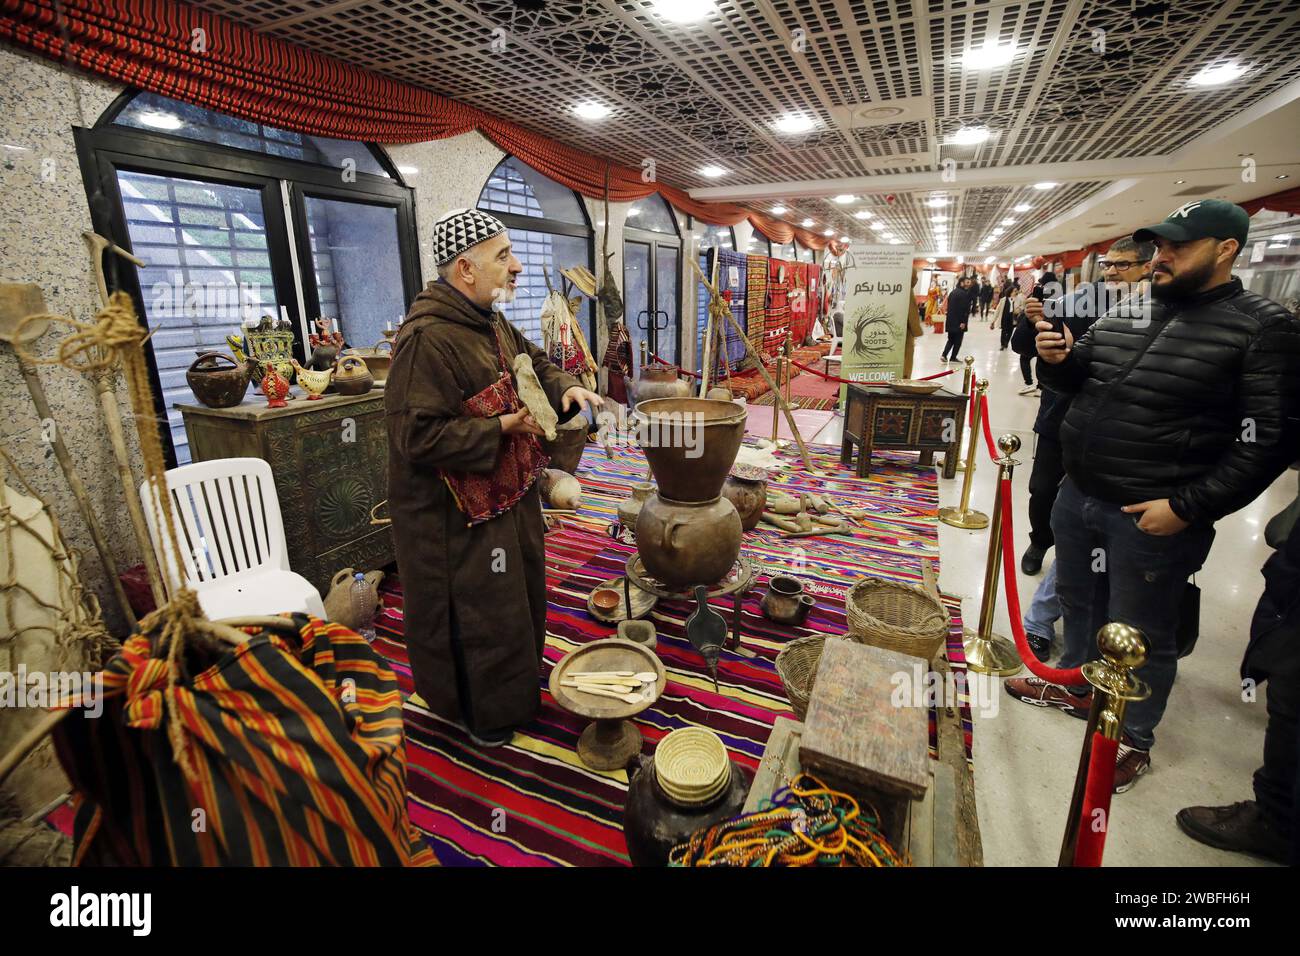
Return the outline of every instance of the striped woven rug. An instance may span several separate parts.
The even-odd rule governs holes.
[[[575,646],[613,634],[613,629],[594,620],[585,609],[588,593],[601,582],[619,575],[634,548],[612,540],[605,530],[634,481],[644,478],[646,467],[641,452],[616,452],[612,462],[591,445],[577,473],[584,487],[583,508],[547,536],[548,631],[541,716],[504,748],[480,750],[470,745],[463,731],[428,712],[417,698],[408,698],[405,709],[410,820],[425,833],[441,862],[450,865],[628,865],[621,826],[627,779],[625,771],[597,772],[584,767],[576,755],[576,740],[587,722],[558,709],[545,689],[550,667]],[[922,558],[937,559],[937,485],[933,469],[920,469],[905,456],[878,455],[870,479],[856,479],[838,465],[838,449],[812,445],[814,466],[832,477],[810,480],[800,469],[777,474],[771,482],[789,491],[816,490],[847,506],[868,508],[872,516],[849,538],[783,540],[768,530],[747,533],[743,552],[759,566],[758,586],[743,600],[742,641],[759,656],[752,660],[724,651],[719,668],[720,692],[716,693],[699,657],[682,635],[690,603],[661,601],[652,614],[659,634],[657,649],[670,678],[663,697],[635,719],[650,753],[661,736],[683,725],[700,725],[719,733],[734,760],[754,770],[776,717],[792,715],[772,663],[778,651],[792,638],[816,632],[843,633],[845,588],[864,575],[919,583]],[[769,575],[796,572],[819,603],[803,629],[774,625],[761,615],[759,602]],[[377,648],[387,657],[407,695],[412,689],[402,633],[402,587],[395,581],[385,587],[386,610],[377,623]],[[948,650],[955,669],[962,669],[960,606],[949,601],[954,623]],[[731,623],[732,599],[723,597],[713,604]],[[963,729],[970,757],[970,713],[963,707]]]

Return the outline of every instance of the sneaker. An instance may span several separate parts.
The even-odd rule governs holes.
[[[1035,656],[1041,661],[1047,661],[1050,656],[1052,644],[1052,638],[1032,633],[1027,631],[1026,636],[1027,642]]]
[[[1007,693],[1018,700],[1037,707],[1054,707],[1076,718],[1087,719],[1092,703],[1092,692],[1090,688],[1086,695],[1075,694],[1064,686],[1049,682],[1037,677],[1032,676],[1023,678],[1010,678],[1004,681],[1004,687]]]
[[[1198,841],[1215,848],[1255,855],[1283,864],[1289,863],[1288,850],[1290,840],[1266,818],[1255,801],[1243,801],[1227,806],[1196,806],[1182,809],[1176,815],[1176,821],[1184,833]]]
[[[1030,396],[1038,390],[1034,385],[1029,385],[1019,390],[1018,394],[1022,396]]]
[[[1026,550],[1022,557],[1021,566],[1021,571],[1027,575],[1036,575],[1041,570],[1043,559],[1045,555],[1045,549],[1036,545],[1031,543]]]
[[[1118,793],[1126,792],[1133,787],[1138,777],[1150,771],[1151,767],[1151,759],[1149,750],[1139,749],[1121,741],[1118,748],[1113,792]]]

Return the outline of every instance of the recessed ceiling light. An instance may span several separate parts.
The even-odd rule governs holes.
[[[887,241],[892,240],[896,238],[895,234],[889,232],[885,232],[880,234],[880,238]]]
[[[405,175],[414,175],[419,173],[419,168],[414,166],[405,165],[403,166],[398,166],[398,171]]]
[[[1007,64],[1017,55],[1018,51],[1014,44],[1002,45],[997,44],[995,40],[989,39],[984,42],[983,46],[969,49],[960,57],[963,67],[974,70],[980,70],[993,69]]]
[[[725,174],[728,170],[716,165],[707,165],[698,170],[698,174],[711,178],[717,178]]]
[[[1001,221],[1001,225],[1006,226],[1014,225],[1017,220],[1010,218],[1006,218]]]
[[[715,4],[709,0],[655,0],[654,7],[655,11],[671,22],[683,24],[695,23],[707,17],[715,9]]]
[[[810,218],[805,218],[801,223],[802,227],[808,228],[814,225],[814,220]]]
[[[780,133],[791,134],[797,134],[805,132],[813,128],[815,124],[812,118],[802,113],[787,113],[773,123],[773,128]]]
[[[998,236],[1004,231],[1002,227],[998,227],[990,230],[990,236]]]
[[[949,143],[956,145],[974,145],[986,141],[991,134],[987,128],[981,127],[967,127],[959,130],[949,138]]]
[[[1055,188],[1059,183],[1048,181],[1034,183],[1034,188],[1038,190],[1046,190]]]
[[[839,241],[843,243],[847,243],[851,241],[848,235],[841,236]]]
[[[787,211],[787,207],[783,205],[779,205],[772,207],[771,212],[775,215],[782,215]]]
[[[937,196],[929,199],[926,204],[932,208],[940,208],[948,205],[950,201],[947,197]]]
[[[849,204],[855,201],[856,197],[849,194],[841,194],[834,197],[834,202],[842,205]]]
[[[1025,203],[1021,203],[1012,208],[1017,212],[1026,212],[1032,210],[1032,205]]]
[[[828,236],[832,236],[835,232],[831,229],[827,229],[823,231],[823,235]]]
[[[882,223],[875,223],[870,226],[871,230],[877,233],[882,233],[887,231],[889,229]]]
[[[1234,61],[1227,63],[1205,67],[1190,79],[1190,84],[1197,86],[1208,86],[1219,85],[1230,82],[1244,74],[1247,70]]]
[[[931,221],[935,223],[943,223],[948,221],[948,217],[943,215],[938,215],[931,217]]]
[[[936,259],[933,257],[927,257],[926,261],[932,263],[936,262]]]
[[[588,101],[579,104],[574,107],[573,112],[580,117],[589,120],[598,120],[607,117],[612,111],[609,107],[601,103],[593,101]]]
[[[158,129],[173,130],[181,128],[184,124],[182,120],[174,114],[162,111],[150,111],[143,113],[140,117],[140,121],[147,126]]]
[[[984,260],[984,264],[988,265],[993,263],[997,260],[995,256],[989,256]]]
[[[872,218],[873,213],[867,210],[860,210],[854,214],[856,219],[864,220]]]
[[[903,240],[897,238],[889,240],[889,244],[893,245],[896,244],[902,244]]]
[[[1289,234],[1281,234],[1270,237],[1270,241],[1277,242],[1289,242],[1293,237]]]
[[[1187,180],[1183,180],[1182,179],[1174,181],[1174,184],[1185,184]]]
[[[1278,174],[1275,178],[1279,180],[1283,180],[1289,178],[1289,174]]]

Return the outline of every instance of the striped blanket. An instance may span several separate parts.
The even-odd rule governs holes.
[[[548,611],[541,716],[515,736],[510,746],[483,751],[470,745],[463,731],[429,713],[414,696],[405,704],[411,822],[426,834],[441,862],[452,865],[627,865],[621,822],[628,780],[625,771],[600,772],[587,769],[576,756],[576,741],[586,722],[559,709],[546,691],[548,671],[565,654],[588,641],[611,636],[614,629],[595,621],[586,610],[586,599],[595,585],[621,574],[633,548],[613,541],[605,531],[633,483],[645,475],[645,460],[639,452],[616,452],[612,462],[591,446],[577,472],[585,488],[582,509],[547,536]],[[838,465],[838,449],[813,445],[814,466],[833,475],[817,481],[792,468],[773,477],[772,484],[790,492],[817,490],[846,505],[867,508],[871,515],[851,538],[800,539],[796,549],[769,530],[747,533],[743,551],[761,570],[755,589],[743,599],[742,641],[757,657],[753,660],[723,651],[717,694],[697,654],[682,635],[692,604],[662,600],[651,615],[660,636],[657,651],[669,674],[662,698],[636,718],[648,754],[663,735],[686,724],[708,727],[720,735],[735,761],[754,770],[776,718],[791,712],[772,662],[784,643],[803,634],[845,632],[844,591],[866,574],[902,581],[919,581],[922,558],[937,559],[937,483],[932,469],[920,469],[903,457],[880,453],[870,479],[856,479]],[[759,602],[769,575],[796,572],[819,602],[804,628],[778,627],[762,616]],[[385,591],[387,609],[378,621],[379,647],[408,695],[412,685],[402,637],[400,584]],[[954,602],[950,660],[962,667],[960,611]],[[713,603],[732,622],[732,599],[722,598]],[[969,748],[969,711],[962,724]]]
[[[753,353],[757,355],[763,354],[764,338],[767,310],[768,278],[768,257],[751,255],[747,257],[746,331]]]

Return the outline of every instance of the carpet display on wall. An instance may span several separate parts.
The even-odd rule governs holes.
[[[619,503],[645,474],[645,460],[638,451],[616,451],[612,462],[590,448],[577,472],[585,488],[582,508],[547,536],[548,633],[542,687],[543,713],[506,747],[486,750],[471,746],[463,730],[429,713],[415,697],[405,705],[411,822],[423,831],[442,863],[453,865],[628,865],[621,818],[628,784],[625,771],[595,772],[582,765],[574,748],[587,722],[558,709],[546,691],[549,670],[564,654],[589,641],[612,636],[615,629],[594,620],[585,607],[589,593],[598,583],[621,574],[634,547],[611,540],[606,531]],[[664,696],[634,720],[645,737],[645,754],[669,731],[691,724],[717,731],[735,761],[754,770],[776,717],[792,714],[772,662],[787,641],[812,632],[845,632],[844,591],[866,574],[918,583],[923,559],[937,560],[937,483],[933,469],[918,468],[912,455],[879,454],[871,478],[857,479],[839,465],[837,447],[813,446],[813,464],[831,477],[811,482],[802,472],[776,473],[771,484],[787,491],[816,490],[871,514],[851,538],[803,539],[797,553],[772,530],[747,533],[743,552],[759,565],[759,578],[743,604],[742,641],[759,656],[751,660],[723,651],[716,694],[699,657],[682,635],[691,603],[661,600],[652,617],[658,632],[658,652],[669,674]],[[797,571],[819,603],[804,628],[777,627],[762,616],[759,603],[767,578],[796,570],[790,562],[803,559]],[[402,636],[402,585],[394,580],[385,584],[386,611],[378,619],[376,648],[386,657],[406,695],[413,690]],[[949,652],[955,670],[962,670],[960,608],[950,604],[954,613]],[[970,713],[963,707],[963,733],[970,759]],[[731,622],[732,602],[726,597],[713,604]]]
[[[765,354],[774,355],[781,350],[791,332],[791,312],[789,298],[792,276],[792,264],[783,260],[771,259],[768,266],[768,284],[767,307],[763,340],[763,350]]]
[[[746,309],[747,319],[746,332],[751,348],[755,354],[763,354],[764,334],[767,310],[768,258],[764,256],[751,256],[747,257],[747,272]]]

